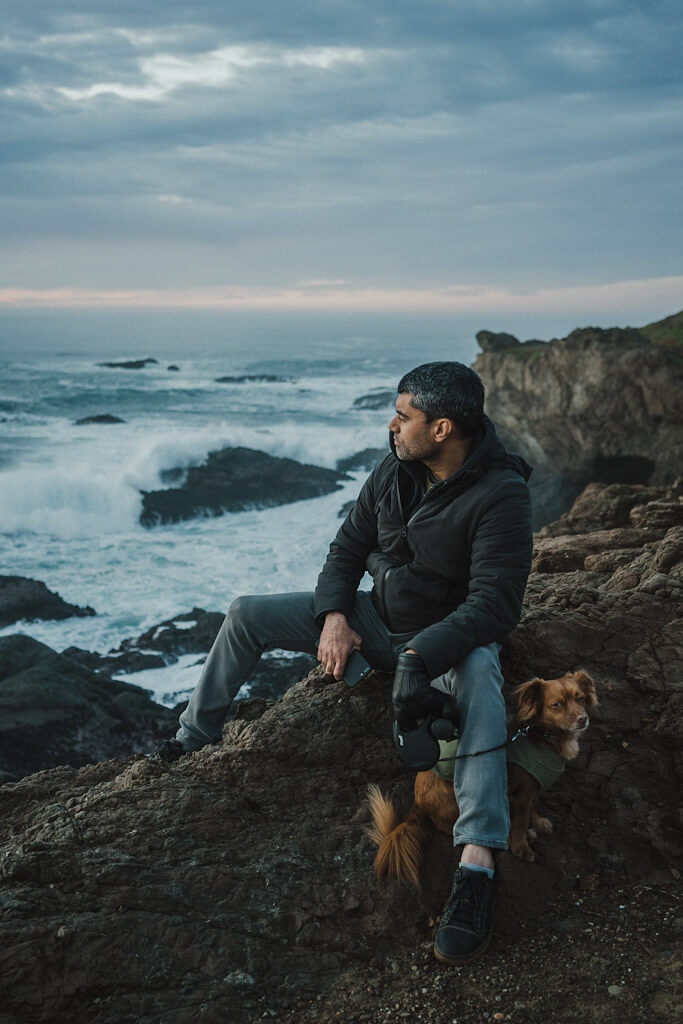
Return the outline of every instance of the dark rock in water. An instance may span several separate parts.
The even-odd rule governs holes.
[[[168,372],[169,371],[179,372],[180,367],[176,366],[178,365],[172,364],[167,367]]]
[[[399,972],[386,969],[392,962],[431,970],[421,957],[452,879],[454,857],[450,835],[434,835],[426,852],[421,890],[377,883],[372,868],[374,849],[368,837],[367,784],[376,783],[407,811],[414,776],[396,758],[391,737],[391,676],[375,673],[354,688],[331,682],[317,669],[277,701],[247,700],[225,727],[222,741],[169,766],[138,756],[73,770],[58,768],[0,789],[0,905],[3,909],[0,955],[12,968],[3,975],[3,1012],[10,1020],[120,1024],[127,1020],[253,1022],[293,999],[294,1019],[331,1021],[339,1010],[338,993],[350,976],[362,992],[364,1017],[385,1020]],[[534,839],[538,861],[529,865],[504,852],[499,856],[493,991],[500,991],[498,956],[527,943],[549,943],[546,926],[557,896],[583,904],[594,889],[617,878],[622,892],[607,891],[603,905],[605,921],[641,883],[654,890],[682,868],[680,820],[676,817],[681,778],[683,640],[680,624],[683,548],[680,495],[674,491],[630,488],[621,493],[612,486],[587,490],[558,533],[537,538],[543,558],[558,557],[564,548],[584,552],[583,568],[531,572],[521,624],[503,648],[506,683],[583,668],[593,675],[601,701],[574,761],[542,799],[539,810],[554,821],[554,833]],[[587,936],[582,955],[588,959],[607,947],[599,929]],[[480,973],[467,1019],[481,1017]],[[362,979],[384,985],[378,998]],[[636,944],[635,965],[642,968],[642,947]],[[328,1003],[316,1004],[316,995],[330,992]],[[591,541],[594,523],[606,536]],[[593,925],[585,911],[579,932]],[[631,928],[626,916],[619,916],[619,928]],[[537,995],[535,982],[520,994]],[[315,1017],[320,1004],[330,1013]]]
[[[337,460],[337,467],[340,471],[347,472],[362,470],[370,471],[380,462],[385,458],[388,453],[387,449],[367,448],[348,457]]]
[[[0,576],[0,628],[21,620],[59,620],[75,616],[81,617],[95,615],[94,609],[72,605],[66,602],[56,593],[49,590],[43,582],[18,576]]]
[[[509,335],[477,334],[484,351],[473,364],[487,388],[487,410],[507,447],[522,454],[535,468],[530,481],[536,529],[564,513],[588,482],[619,483],[630,485],[671,484],[683,466],[683,361],[678,348],[657,346],[636,329],[576,329],[564,339],[520,344]]]
[[[87,668],[113,675],[129,674],[150,668],[164,667],[175,662],[182,655],[190,654],[207,655],[224,620],[224,612],[209,612],[195,607],[191,612],[181,614],[152,627],[137,638],[125,640],[119,647],[106,655],[70,648],[63,653]],[[274,699],[282,695],[287,688],[307,674],[316,663],[314,658],[305,654],[285,655],[269,650],[263,656],[249,682],[251,696]],[[197,660],[197,672],[191,684],[196,684],[205,657]]]
[[[264,508],[320,496],[340,488],[339,480],[347,477],[338,471],[301,463],[291,459],[271,456],[264,452],[239,447],[210,453],[204,465],[187,469],[184,481],[180,487],[151,492],[143,492],[143,507],[139,522],[146,526],[183,520],[203,515],[216,516],[249,508]]]
[[[152,654],[137,650],[132,650],[119,655],[113,654],[103,655],[76,647],[70,647],[61,652],[66,657],[91,671],[106,674],[107,676],[124,675],[145,670],[165,667],[170,661],[159,654]]]
[[[114,424],[125,423],[126,421],[118,417],[111,414],[100,414],[81,418],[75,422],[75,425],[96,424]]]
[[[158,739],[178,727],[172,713],[154,703],[147,692],[138,687],[104,678],[24,634],[0,637],[0,770],[16,777],[59,765],[81,766],[88,763],[127,754],[132,750],[151,750]]]
[[[365,409],[381,409],[392,404],[396,398],[396,391],[380,390],[359,397],[353,401],[353,407]]]
[[[98,366],[113,368],[138,369],[146,367],[147,365],[158,364],[158,360],[154,358],[150,357],[138,360],[114,361],[109,361],[98,363]]]
[[[224,383],[254,383],[291,382],[292,378],[284,377],[271,374],[243,374],[245,375],[232,376],[228,375],[215,378],[215,382]]]

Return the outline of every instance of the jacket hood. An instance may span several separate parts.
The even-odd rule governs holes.
[[[496,432],[494,424],[488,416],[484,415],[480,429],[475,437],[473,446],[465,462],[453,475],[442,483],[448,483],[456,481],[464,483],[472,483],[492,466],[509,468],[515,471],[527,482],[533,470],[523,457],[515,453],[507,452]],[[428,472],[426,465],[421,461],[408,462],[400,460],[396,453],[393,433],[390,430],[390,449],[401,469],[411,477],[419,487],[424,488]]]

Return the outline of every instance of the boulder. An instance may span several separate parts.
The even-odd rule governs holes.
[[[565,512],[589,482],[641,485],[665,485],[673,483],[683,464],[683,405],[679,399],[683,385],[683,367],[680,344],[657,344],[640,331],[630,328],[584,328],[549,342],[518,343],[511,335],[477,334],[483,350],[474,364],[487,389],[487,410],[507,447],[519,452],[535,467],[531,482],[535,528],[539,528]]]
[[[59,620],[75,616],[89,616],[97,614],[91,607],[80,607],[65,602],[57,593],[50,591],[43,582],[18,576],[0,576],[0,628],[7,626],[22,620]]]
[[[163,523],[180,521],[204,515],[216,516],[249,508],[264,508],[319,496],[340,489],[340,479],[347,479],[346,475],[338,471],[298,462],[292,459],[276,457],[261,451],[238,447],[230,447],[209,454],[205,463],[187,470],[184,480],[179,487],[143,493],[143,505],[139,522],[148,527]],[[181,471],[170,470],[171,475]]]
[[[132,749],[151,750],[158,739],[170,735],[178,726],[173,712],[152,702],[147,692],[138,687],[111,680],[84,667],[28,636],[12,635],[0,638],[0,771],[14,778],[58,765],[80,766],[128,753]]]

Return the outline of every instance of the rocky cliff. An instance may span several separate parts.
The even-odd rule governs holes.
[[[618,1021],[671,1019],[675,1004],[674,899],[669,886],[681,867],[681,824],[676,811],[683,764],[680,753],[683,651],[683,523],[678,489],[592,484],[567,516],[538,536],[523,619],[503,651],[507,683],[584,667],[594,676],[602,705],[578,757],[543,801],[556,832],[537,840],[537,864],[501,857],[497,940],[487,962],[466,970],[442,969],[423,948],[451,880],[453,855],[447,837],[436,836],[428,855],[422,894],[375,883],[364,798],[368,782],[376,782],[407,806],[412,779],[394,755],[390,737],[390,678],[376,674],[352,691],[315,671],[276,702],[249,701],[225,728],[223,742],[167,766],[139,755],[80,768],[54,768],[0,788],[0,1019],[6,1024],[40,1021],[103,1024],[280,1021],[477,1020],[562,1021],[594,1019]]]
[[[476,336],[483,350],[474,364],[487,388],[487,409],[507,446],[522,453],[536,469],[531,481],[537,528],[562,514],[588,482],[640,484],[673,483],[683,463],[683,347],[676,333],[679,316],[645,328],[654,340],[638,329],[578,329],[562,340],[520,342],[511,335],[482,331]]]

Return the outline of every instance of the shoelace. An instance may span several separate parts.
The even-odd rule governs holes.
[[[456,880],[449,904],[443,916],[443,923],[449,923],[453,920],[472,925],[476,919],[480,901],[484,892],[479,892],[472,875],[458,871],[456,875]]]

